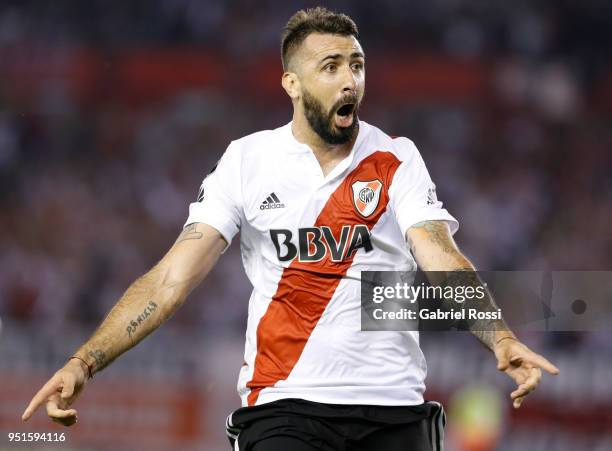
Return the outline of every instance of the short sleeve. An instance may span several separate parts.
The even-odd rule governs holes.
[[[404,143],[407,143],[406,159],[402,161],[395,174],[389,192],[391,205],[403,234],[411,227],[421,221],[442,220],[448,222],[452,235],[456,232],[459,226],[458,222],[446,209],[442,208],[442,202],[437,199],[436,187],[431,179],[424,162],[415,145],[409,140],[403,138]]]
[[[240,229],[242,214],[242,201],[240,179],[241,166],[240,161],[240,155],[237,148],[231,143],[218,163],[204,179],[199,190],[196,202],[191,203],[189,207],[189,214],[185,226],[198,222],[208,224],[220,232],[229,245]]]

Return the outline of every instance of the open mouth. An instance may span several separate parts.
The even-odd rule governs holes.
[[[349,103],[343,105],[336,111],[335,120],[336,126],[344,128],[349,127],[353,124],[355,107],[355,103]]]
[[[355,106],[355,104],[350,103],[344,105],[340,107],[337,111],[338,116],[342,117],[346,117],[352,114],[354,110]]]

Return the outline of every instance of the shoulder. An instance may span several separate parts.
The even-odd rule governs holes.
[[[394,154],[400,162],[411,161],[417,156],[419,156],[419,152],[416,146],[412,140],[403,136],[396,136],[388,134],[376,126],[361,121],[361,125],[365,127],[367,132],[367,138],[369,142],[369,147],[388,151]]]

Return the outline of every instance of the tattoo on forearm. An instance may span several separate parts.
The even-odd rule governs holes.
[[[495,343],[495,330],[483,330],[485,331],[477,330],[472,330],[471,333],[488,348],[492,350]]]
[[[201,239],[203,237],[203,233],[197,231],[199,223],[194,223],[185,227],[179,236],[176,242],[177,243],[187,240],[197,239]]]
[[[503,319],[486,319],[482,318],[464,322],[460,326],[460,328],[467,329],[475,336],[486,346],[491,350],[495,344],[496,331],[509,331],[509,328]],[[459,269],[449,273],[442,285],[456,287],[475,287],[484,286],[478,275],[474,269],[464,270]],[[475,309],[479,312],[497,312],[498,308],[489,290],[485,286],[484,295],[482,298],[475,297],[470,299],[470,307]]]
[[[88,355],[93,358],[94,362],[94,368],[98,371],[105,367],[108,362],[106,360],[106,355],[104,351],[97,349],[94,350],[90,351],[89,350]]]
[[[145,308],[142,313],[138,315],[135,319],[131,320],[129,324],[126,329],[129,337],[132,338],[132,335],[145,320],[150,317],[151,314],[157,310],[158,306],[153,300],[150,300],[148,304]]]
[[[452,238],[449,237],[448,229],[446,223],[442,221],[423,221],[412,226],[412,228],[422,229],[428,232],[428,239],[433,243],[440,246],[445,253],[455,252],[457,250]],[[414,255],[416,249],[411,240],[410,244],[410,248]]]
[[[484,286],[471,263],[461,254],[449,233],[447,224],[443,221],[423,221],[412,226],[413,229],[420,229],[424,231],[427,238],[433,245],[447,254],[453,254],[457,257],[453,261],[452,266],[454,266],[450,272],[435,274],[428,278],[436,285],[456,287],[473,287]],[[504,319],[477,319],[457,322],[457,327],[464,330],[468,330],[490,349],[494,346],[498,331],[510,331]],[[498,308],[489,290],[485,288],[485,295],[480,298],[470,300],[470,307],[479,312],[488,312],[497,313]],[[411,252],[417,257],[417,250],[413,241],[409,239]]]

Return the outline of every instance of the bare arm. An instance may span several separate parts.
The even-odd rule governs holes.
[[[407,232],[407,240],[414,256],[420,268],[424,271],[446,272],[449,278],[448,283],[453,283],[453,272],[461,272],[461,281],[477,282],[476,270],[472,263],[461,253],[456,244],[445,221],[425,221],[412,226]],[[496,342],[507,337],[517,338],[503,320],[483,320],[475,322],[471,325],[470,330],[488,349],[492,350]],[[488,290],[482,300],[474,299],[469,302],[480,311],[496,311],[497,307]],[[431,283],[439,283],[441,280],[432,280]],[[431,277],[434,274],[427,274]]]
[[[76,423],[76,409],[65,410],[76,399],[86,380],[89,370],[93,374],[100,371],[122,354],[134,346],[165,322],[182,304],[188,295],[206,276],[213,267],[227,243],[217,230],[205,224],[197,223],[186,226],[172,247],[162,259],[148,272],[136,280],[118,301],[95,332],[73,355],[80,359],[72,359],[48,381],[34,397],[21,418],[27,420],[39,406],[46,402],[48,415],[56,421],[68,425]]]
[[[494,353],[498,363],[497,368],[510,376],[519,386],[510,395],[515,408],[519,408],[526,395],[535,389],[541,380],[541,368],[555,375],[559,373],[558,369],[544,357],[535,353],[519,341],[502,319],[497,320],[478,320],[470,325],[470,331],[489,349]],[[444,284],[453,284],[457,279],[460,284],[470,280],[475,286],[478,282],[474,266],[459,250],[450,233],[447,223],[443,221],[424,221],[409,228],[405,234],[411,250],[420,268],[424,271],[441,271],[446,273]],[[497,306],[487,289],[486,294],[481,300],[471,298],[470,302],[480,311],[497,311]],[[430,280],[434,284],[442,282],[441,280]]]
[[[181,306],[188,295],[206,276],[215,264],[227,243],[216,230],[205,224],[196,223],[188,226],[181,233],[173,246],[157,265],[134,282],[111,310],[94,334],[74,355],[83,359],[93,367],[93,373],[100,371],[120,355],[131,348],[160,326],[164,322]]]

